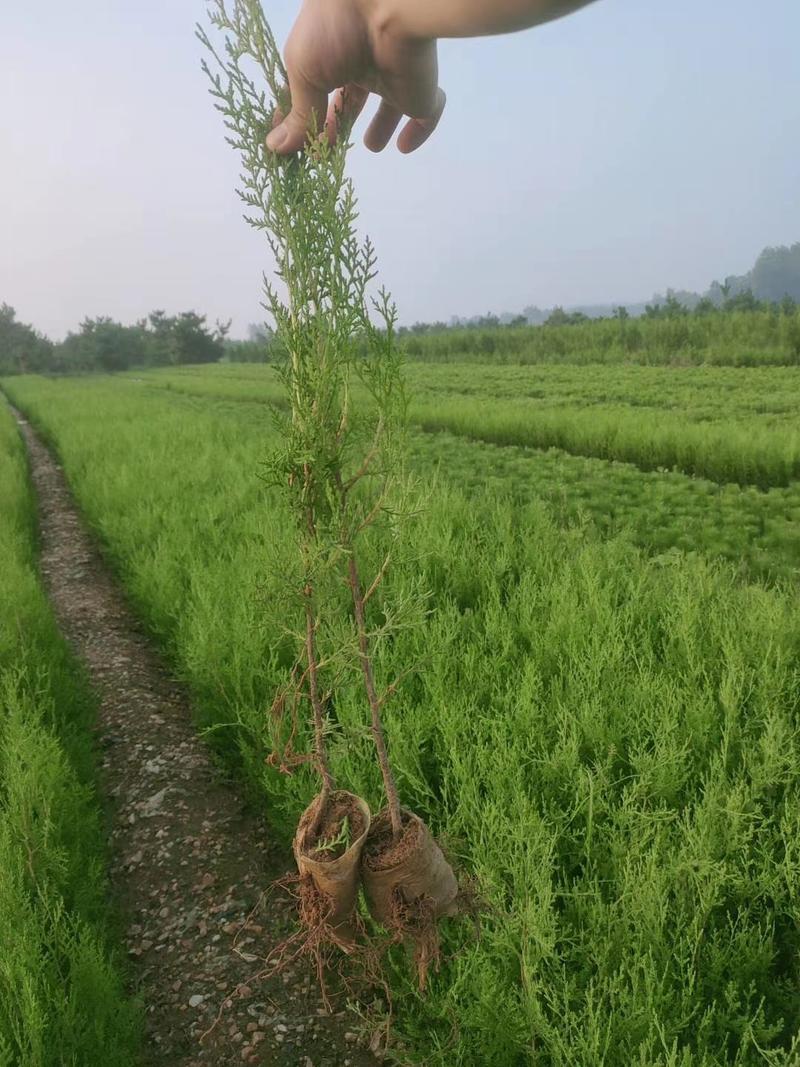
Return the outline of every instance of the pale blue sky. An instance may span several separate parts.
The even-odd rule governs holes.
[[[441,80],[449,95],[449,107],[437,136],[416,156],[353,154],[352,170],[361,201],[363,225],[378,246],[382,280],[393,290],[404,322],[541,305],[639,300],[669,286],[703,289],[714,277],[745,271],[763,245],[800,241],[800,3],[796,0],[602,0],[571,18],[516,37],[442,43]],[[205,8],[200,0],[40,0],[3,11],[0,41],[0,300],[14,304],[21,318],[58,337],[86,315],[107,314],[128,322],[159,306],[170,312],[191,308],[234,321],[234,334],[260,319],[260,272],[269,265],[265,243],[243,223],[234,191],[239,166],[206,95],[192,24]],[[297,5],[283,0],[264,6],[282,40]]]

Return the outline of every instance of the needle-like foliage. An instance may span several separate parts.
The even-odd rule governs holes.
[[[371,714],[371,725],[396,830],[400,828],[399,803],[389,767],[380,716],[383,700],[397,688],[392,681],[381,693],[372,664],[377,646],[417,608],[418,597],[383,610],[380,627],[370,629],[366,606],[382,582],[393,555],[388,553],[376,573],[364,579],[357,560],[359,539],[375,524],[387,524],[394,530],[409,511],[402,461],[406,401],[395,335],[396,310],[385,290],[370,296],[376,271],[373,246],[357,234],[357,201],[345,168],[349,144],[348,122],[337,115],[338,137],[324,126],[325,116],[314,116],[304,152],[284,159],[267,150],[264,140],[277,114],[290,106],[280,56],[258,0],[235,0],[229,11],[224,0],[214,0],[209,20],[223,37],[218,50],[201,27],[197,34],[216,62],[215,70],[205,64],[218,110],[223,114],[230,144],[240,152],[243,169],[240,193],[251,225],[265,234],[274,258],[277,283],[264,276],[265,303],[285,352],[279,371],[288,403],[275,411],[281,443],[267,460],[268,479],[282,490],[294,517],[297,539],[297,569],[288,576],[304,622],[293,632],[298,648],[297,660],[279,707],[307,697],[314,717],[316,762],[326,793],[333,788],[325,750],[327,705],[343,670],[360,667]],[[349,625],[342,629],[339,584],[350,589]],[[361,401],[354,405],[354,387]]]

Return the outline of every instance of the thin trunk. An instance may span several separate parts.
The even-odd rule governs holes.
[[[312,706],[314,727],[314,747],[316,764],[323,783],[320,802],[316,818],[311,830],[312,834],[316,833],[323,816],[329,798],[334,789],[334,782],[330,771],[324,737],[324,711],[319,692],[318,664],[315,635],[315,623],[311,591],[307,587],[306,594],[306,651],[308,666],[309,697]]]
[[[373,668],[370,656],[365,616],[364,599],[357,564],[351,548],[349,563],[349,583],[351,587],[358,637],[360,658],[367,695],[371,711],[371,727],[384,784],[394,840],[398,841],[402,834],[402,824],[400,804],[396,785],[389,761],[386,743],[380,713],[380,704],[375,685]]]
[[[308,677],[309,697],[312,708],[314,728],[314,748],[317,767],[323,783],[320,802],[315,820],[311,830],[312,834],[317,832],[330,796],[334,789],[334,784],[329,766],[324,735],[324,711],[319,689],[318,660],[316,642],[316,615],[314,603],[314,592],[310,577],[310,546],[316,538],[316,529],[312,507],[308,506],[306,513],[306,529],[308,541],[304,549],[307,576],[304,591],[306,623],[306,655],[308,667]],[[304,485],[307,493],[311,480],[311,472],[307,463],[304,468]]]

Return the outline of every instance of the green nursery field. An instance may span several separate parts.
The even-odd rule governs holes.
[[[21,441],[8,408],[0,406],[0,688],[0,1063],[5,1067],[39,1067],[92,1064],[131,1065],[137,1061],[138,1009],[125,999],[106,895],[102,823],[94,792],[94,753],[90,734],[95,709],[82,677],[60,636],[37,575],[34,556],[35,516]]]
[[[409,369],[412,422],[429,431],[446,430],[471,439],[539,448],[557,447],[571,454],[624,461],[646,470],[675,469],[715,481],[768,488],[787,485],[800,474],[800,374],[793,368],[686,368],[538,366],[526,367],[412,364]],[[282,395],[279,381],[269,367],[218,366],[212,369],[151,372],[138,380],[194,395],[211,395],[232,399],[277,401]]]
[[[407,373],[411,395],[411,446],[414,468],[470,493],[491,493],[518,503],[544,499],[560,523],[574,524],[589,519],[607,534],[625,531],[639,544],[659,552],[675,548],[726,558],[756,576],[796,577],[800,566],[800,482],[790,478],[800,446],[800,372],[792,368],[765,369],[536,366],[526,367],[409,364]],[[269,367],[236,365],[135,373],[135,384],[190,396],[242,403],[239,417],[263,422],[263,403],[281,403],[281,385]],[[686,477],[700,467],[704,474]]]
[[[403,799],[444,836],[462,867],[476,876],[487,905],[478,938],[467,919],[445,925],[445,962],[424,995],[415,990],[401,953],[391,959],[398,1025],[414,1062],[442,1067],[628,1067],[796,1064],[800,1055],[800,793],[798,568],[800,371],[789,367],[411,365],[410,452],[424,506],[409,535],[417,573],[389,572],[389,589],[419,580],[431,594],[424,624],[401,631],[381,653],[377,672],[387,680],[412,661],[422,664],[387,710],[387,731]],[[287,517],[259,476],[259,462],[275,438],[267,405],[281,396],[269,367],[230,365],[79,380],[7,379],[2,386],[56,447],[83,511],[104,543],[135,605],[194,691],[199,721],[279,833],[291,827],[315,788],[308,772],[288,778],[266,767],[271,697],[291,662],[269,576],[292,551]],[[355,686],[338,694],[331,754],[336,772],[378,810],[380,780]],[[385,545],[369,543],[377,566]]]

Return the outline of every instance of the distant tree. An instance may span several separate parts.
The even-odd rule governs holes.
[[[668,290],[667,296],[661,308],[663,317],[670,318],[674,318],[687,314],[687,309],[672,290]]]
[[[163,364],[196,364],[218,362],[224,353],[224,336],[230,324],[225,325],[223,334],[218,323],[216,331],[209,331],[206,326],[206,316],[202,316],[193,311],[184,312],[175,317],[169,317],[161,310],[156,310],[149,315],[149,327],[153,340],[153,348],[156,357],[154,361]]]
[[[0,374],[35,373],[48,369],[52,360],[53,346],[51,342],[32,327],[17,320],[15,309],[4,302],[0,307]]]
[[[480,316],[469,321],[469,327],[477,329],[493,329],[501,326],[500,318],[489,311],[486,315]]]
[[[551,312],[544,324],[546,326],[567,326],[578,325],[590,321],[588,316],[584,313],[579,311],[571,312],[567,312],[561,307],[557,306]]]
[[[529,305],[523,309],[523,314],[530,325],[539,325],[543,323],[547,317],[547,313],[538,307],[537,306]]]
[[[763,308],[763,303],[756,298],[752,290],[748,288],[726,298],[724,308],[727,311],[757,311]]]
[[[776,303],[781,301],[783,297],[788,295],[795,300],[800,300],[800,241],[792,246],[770,247],[764,249],[759,256],[749,276],[749,286],[758,299]]]
[[[250,342],[266,342],[272,332],[266,324],[260,323],[256,324],[249,324],[247,328],[247,340]]]
[[[612,316],[613,318],[621,322],[627,321],[630,317],[628,310],[625,306],[619,306],[614,309]]]
[[[705,296],[705,298],[711,301],[715,308],[719,308],[723,306],[725,298],[725,294],[723,291],[723,286],[719,281],[715,280],[711,284]]]
[[[81,324],[78,332],[70,332],[67,337],[58,347],[56,353],[56,369],[65,372],[89,371],[98,370],[108,372],[120,371],[148,362],[148,338],[140,323],[134,326],[125,326],[107,317],[99,317],[95,319],[86,318]]]

